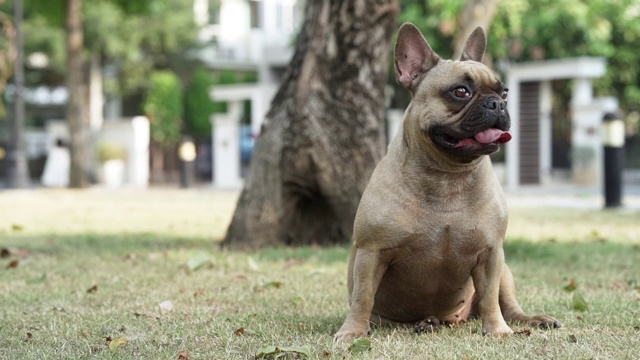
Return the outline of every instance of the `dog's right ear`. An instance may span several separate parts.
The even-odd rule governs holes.
[[[396,79],[398,83],[409,90],[413,93],[420,80],[421,75],[437,64],[440,58],[432,49],[418,28],[411,23],[405,23],[399,28],[397,40],[395,47],[395,65]]]

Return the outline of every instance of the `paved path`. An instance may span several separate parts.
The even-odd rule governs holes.
[[[523,187],[516,192],[506,192],[508,206],[519,207],[546,207],[565,208],[588,209],[602,209],[604,206],[604,196],[601,189],[593,187],[579,187],[568,185],[555,185],[549,186]],[[623,190],[623,205],[621,209],[632,210],[640,210],[640,186],[635,185],[631,186],[626,186]]]

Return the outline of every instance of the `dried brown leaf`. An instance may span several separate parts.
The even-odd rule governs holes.
[[[19,260],[11,260],[6,267],[6,269],[17,268],[19,266],[20,262]]]
[[[97,292],[98,288],[97,285],[93,285],[93,286],[87,289],[86,292],[87,293],[93,293]]]
[[[570,334],[569,337],[569,341],[572,343],[577,343],[577,338],[574,334]]]
[[[242,327],[239,328],[235,330],[234,331],[234,335],[236,335],[241,336],[245,334],[245,329]]]
[[[33,334],[31,332],[27,332],[25,338],[24,342],[25,341],[26,342],[32,339],[33,338]]]
[[[161,318],[161,315],[151,312],[134,312],[134,316],[139,317],[143,317],[152,318],[158,320]]]
[[[287,270],[296,264],[296,260],[292,258],[289,258],[283,267],[282,270]]]

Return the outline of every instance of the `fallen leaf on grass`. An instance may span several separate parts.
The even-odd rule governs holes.
[[[572,303],[572,308],[577,311],[583,312],[588,311],[588,304],[585,299],[584,299],[580,293],[577,292],[573,294]]]
[[[146,312],[143,313],[139,312],[133,312],[134,316],[139,317],[143,317],[152,318],[157,320],[161,318],[161,315],[157,314],[158,313]]]
[[[282,269],[283,270],[287,270],[296,264],[296,260],[292,258],[288,259]]]
[[[124,348],[128,341],[125,337],[119,337],[114,339],[109,342],[109,349],[113,352],[115,352],[123,348]]]
[[[280,281],[269,281],[262,285],[266,288],[272,287],[277,288],[278,288],[282,287],[284,283]]]
[[[249,257],[247,261],[248,261],[248,264],[249,268],[253,271],[259,271],[259,267],[255,261],[252,257]]]
[[[569,337],[569,341],[572,343],[577,343],[577,338],[574,334],[570,334]]]
[[[195,271],[205,266],[206,265],[210,265],[211,263],[211,259],[209,256],[205,255],[197,255],[197,256],[190,258],[187,262],[187,268],[191,271]]]
[[[570,280],[569,284],[562,288],[567,292],[572,292],[576,290],[577,286],[574,280]]]
[[[0,250],[0,258],[8,258],[12,256],[16,256],[19,252],[20,251],[14,248],[5,247],[1,249]]]
[[[20,262],[19,260],[12,260],[11,263],[10,261],[6,267],[6,269],[17,268],[19,266]]]
[[[294,354],[306,358],[310,357],[308,348],[302,347],[291,347],[269,346],[261,348],[256,352],[255,359],[272,358],[278,357],[287,354]]]
[[[516,331],[515,334],[517,335],[521,335],[530,336],[531,334],[531,330],[527,329],[522,329],[524,330]]]
[[[86,292],[87,293],[93,293],[97,292],[98,288],[97,285],[93,285],[93,286],[87,289]]]
[[[349,346],[348,351],[353,354],[357,354],[370,350],[371,345],[371,341],[367,338],[358,338],[353,341],[353,343]]]
[[[19,232],[24,230],[24,227],[22,225],[18,224],[12,224],[11,226],[11,230],[15,232]]]
[[[251,335],[255,335],[255,331],[249,329],[243,328],[245,327],[241,327],[233,331],[234,335],[240,336]]]
[[[33,338],[33,334],[29,332],[27,332],[25,338],[24,342],[25,341],[26,342],[32,339]]]
[[[162,313],[168,313],[174,310],[174,306],[171,300],[165,300],[161,302],[158,305]]]
[[[329,357],[333,354],[331,352],[325,349],[323,349],[320,354],[320,357]]]
[[[640,332],[640,326],[634,326],[635,331],[636,330],[639,330]]]
[[[178,353],[178,360],[190,360],[190,356],[188,352],[186,351],[181,351],[179,352]]]
[[[93,353],[97,353],[103,350],[104,347],[101,345],[95,344],[91,344],[89,348],[90,349],[90,353],[95,354]]]
[[[173,311],[174,307],[173,303],[171,301],[167,300],[160,302],[159,305],[161,313],[165,314],[170,312]]]

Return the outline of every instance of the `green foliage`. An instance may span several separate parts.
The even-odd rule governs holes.
[[[97,158],[100,163],[104,163],[110,160],[126,160],[127,156],[127,152],[125,148],[117,144],[109,142],[102,142],[98,144],[97,151]]]
[[[640,59],[640,54],[637,50],[640,46],[640,9],[636,0],[512,0],[499,2],[498,10],[489,32],[488,52],[494,60],[525,61],[584,56],[602,56],[608,59],[608,71],[604,78],[595,81],[597,95],[612,95],[620,98],[622,108],[629,111],[640,111],[640,69],[637,65]],[[464,0],[408,0],[401,4],[400,22],[413,21],[424,33],[433,49],[443,57],[448,57],[451,53],[450,44],[458,28],[458,13],[464,4]]]
[[[179,141],[181,130],[181,119],[183,114],[182,93],[180,82],[176,74],[169,70],[163,70],[153,73],[150,80],[151,84],[143,104],[143,111],[150,120],[151,126],[151,136],[154,141],[160,144],[167,145],[174,145]]]
[[[211,129],[210,116],[217,110],[219,111],[220,105],[213,102],[210,97],[209,93],[215,82],[210,73],[204,69],[199,69],[193,76],[188,86],[185,91],[184,107],[184,121],[186,133],[195,137],[205,137],[211,135]]]
[[[195,42],[198,28],[194,25],[192,2],[181,0],[92,0],[83,2],[84,43],[87,53],[91,55],[98,54],[105,64],[113,64],[117,70],[117,78],[108,78],[105,84],[107,91],[123,94],[132,93],[148,86],[151,73],[154,68],[168,67],[170,57],[181,53]],[[64,75],[66,71],[65,34],[65,1],[37,0],[24,0],[24,11],[25,51],[27,55],[36,51],[45,53],[50,59],[50,70]],[[0,5],[0,10],[10,14],[13,10],[13,0]]]

